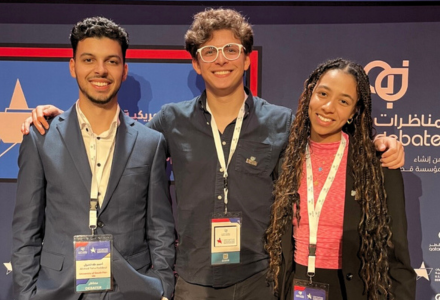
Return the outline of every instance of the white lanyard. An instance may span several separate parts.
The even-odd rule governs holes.
[[[94,168],[94,172],[92,172],[91,189],[90,201],[89,222],[89,227],[91,230],[93,236],[97,226],[97,217],[98,197],[98,193],[99,185],[97,177],[96,165],[96,161],[95,160]],[[115,140],[116,130],[113,136],[113,140],[111,145],[109,149],[108,150],[104,164],[102,165],[104,169],[108,161],[110,155],[115,145]],[[95,148],[95,158],[96,156],[97,151]],[[90,138],[94,138],[94,135]]]
[[[307,273],[311,280],[315,273],[316,250],[318,225],[321,211],[326,197],[335,177],[344,153],[346,145],[346,140],[341,134],[341,141],[339,147],[324,185],[320,193],[315,207],[314,201],[313,178],[312,166],[309,148],[307,144],[306,153],[307,186],[307,202],[309,222],[309,245],[308,268]]]
[[[228,160],[226,165],[225,158],[222,146],[219,132],[213,114],[212,114],[207,101],[206,102],[206,107],[207,111],[211,114],[211,127],[214,139],[217,154],[221,167],[223,171],[224,183],[224,194],[225,214],[227,214],[228,194],[228,173],[227,171],[232,157],[235,152],[238,143],[244,117],[245,113],[245,99],[237,117],[233,135],[230,147],[229,155]]]

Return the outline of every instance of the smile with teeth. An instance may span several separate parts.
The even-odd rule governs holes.
[[[231,72],[232,71],[215,71],[214,74],[221,75],[225,75]]]
[[[109,83],[107,82],[91,82],[93,85],[98,86],[100,87],[109,85]]]
[[[323,121],[325,122],[329,122],[333,120],[324,117],[318,114],[318,118]]]

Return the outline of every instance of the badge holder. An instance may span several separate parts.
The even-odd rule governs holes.
[[[240,263],[241,235],[241,231],[242,217],[240,212],[230,212],[226,213],[221,213],[213,214],[211,220],[211,264],[214,265],[231,264]]]
[[[296,279],[293,280],[293,300],[301,300],[305,299],[310,300],[328,300],[329,284],[325,283],[313,282],[312,280],[315,274],[316,248],[316,244],[309,244],[309,251],[307,271],[307,275],[310,280]]]
[[[90,221],[89,226],[92,231],[92,235],[76,235],[73,242],[74,248],[75,276],[75,290],[77,293],[100,292],[111,290],[113,289],[113,284],[111,272],[111,266],[113,246],[113,238],[111,234],[99,235],[95,235],[95,232],[97,220],[97,201],[92,199],[90,205]]]
[[[329,300],[328,296],[329,290],[329,284],[324,283],[312,282],[312,279],[308,280],[294,279],[293,284],[293,300]]]

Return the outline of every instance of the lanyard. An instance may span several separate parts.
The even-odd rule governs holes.
[[[96,199],[92,199],[91,197],[90,202],[89,221],[89,227],[91,230],[93,236],[97,227],[97,214],[98,200]]]
[[[224,183],[224,197],[225,211],[225,215],[227,214],[228,194],[228,168],[232,157],[235,152],[238,143],[243,121],[244,116],[245,112],[245,99],[237,117],[233,135],[230,147],[229,155],[227,163],[225,163],[225,158],[223,150],[221,143],[220,136],[213,114],[212,114],[207,101],[206,102],[206,107],[207,111],[211,114],[211,127],[214,139],[217,154],[221,167],[223,171]]]
[[[92,173],[91,190],[90,202],[89,221],[89,227],[91,230],[93,236],[97,226],[97,218],[98,198],[98,184],[96,176],[96,171]]]
[[[91,230],[93,236],[97,226],[97,210],[99,201],[98,200],[98,193],[99,185],[97,175],[96,166],[96,162],[95,160],[94,168],[94,172],[92,172],[91,189],[90,201],[89,222],[89,227]],[[105,157],[105,161],[103,165],[104,169],[108,161],[110,155],[115,145],[115,135],[114,133],[112,143]],[[95,158],[96,156],[97,151],[95,148]],[[90,138],[94,138],[94,134],[93,136]],[[103,178],[99,178],[99,182],[101,179]],[[96,144],[95,147],[96,149]]]
[[[346,145],[346,139],[341,134],[341,141],[330,170],[323,187],[320,193],[315,208],[314,199],[312,165],[309,148],[307,144],[306,153],[307,186],[307,202],[309,221],[309,245],[308,268],[307,273],[311,280],[315,273],[316,250],[318,225],[321,211],[326,197],[335,177],[344,153]]]

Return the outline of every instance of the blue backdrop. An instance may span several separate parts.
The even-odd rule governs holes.
[[[178,101],[177,99],[190,99],[201,93],[204,88],[202,80],[197,80],[195,72],[190,63],[175,63],[171,62],[153,63],[144,63],[138,62],[129,64],[129,73],[127,79],[122,85],[119,95],[122,110],[139,121],[145,123],[158,111],[164,103]],[[57,62],[56,61],[0,61],[0,111],[4,111],[9,107],[18,79],[29,109],[43,103],[52,103],[63,109],[69,108],[76,100],[78,96],[78,87],[75,79],[71,77],[68,71],[68,61]],[[2,135],[6,129],[0,129],[0,179],[15,179],[18,173],[17,162],[19,144],[7,143]],[[18,113],[15,111],[8,111],[8,117]]]

